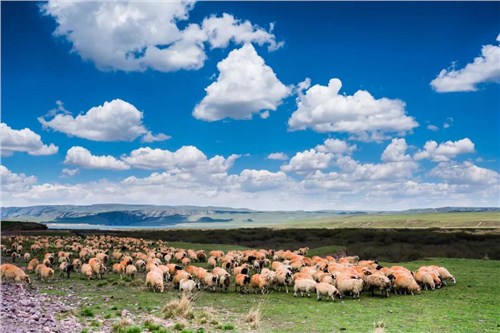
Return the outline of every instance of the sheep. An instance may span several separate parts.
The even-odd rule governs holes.
[[[183,270],[178,270],[174,276],[172,281],[175,287],[176,285],[176,288],[179,284],[181,280],[185,278],[192,279],[192,277],[190,274]]]
[[[249,285],[251,279],[249,275],[239,273],[241,274],[237,274],[235,278],[235,292],[237,292],[237,288],[239,287],[240,289],[240,293],[241,293],[245,292],[242,290],[248,285]]]
[[[158,290],[161,294],[164,291],[163,276],[160,270],[155,269],[150,271],[149,271],[146,276],[146,286],[151,289],[155,292]]]
[[[179,283],[179,289],[180,291],[188,294],[192,294],[193,293],[195,289],[200,290],[200,283],[193,280],[192,279],[184,278]]]
[[[156,269],[160,270],[162,273],[162,274],[166,281],[171,279],[170,271],[169,267],[166,265],[158,265]]]
[[[28,264],[27,269],[28,272],[32,272],[35,268],[37,266],[40,264],[38,259],[37,258],[33,258]]]
[[[200,262],[205,262],[207,259],[207,257],[204,250],[199,250],[196,252],[197,260]]]
[[[133,279],[134,279],[137,272],[137,268],[133,265],[130,264],[126,266],[125,271],[125,275],[129,276]]]
[[[429,290],[434,290],[436,286],[434,280],[434,279],[430,272],[423,270],[419,269],[415,274],[414,278],[417,283],[426,290],[431,289]]]
[[[217,261],[215,257],[211,256],[210,258],[209,256],[207,263],[209,268],[210,267],[215,267],[217,265]]]
[[[398,292],[408,292],[412,294],[410,295],[414,295],[414,293],[419,293],[421,290],[420,286],[417,283],[411,274],[400,273],[396,273],[394,274],[395,278],[393,281],[393,287],[395,294],[398,294]]]
[[[300,291],[302,297],[304,296],[304,292],[306,293],[308,297],[310,297],[310,293],[315,291],[316,289],[317,282],[312,279],[311,279],[303,278],[305,279],[300,279],[295,281],[294,286],[294,297],[297,297],[297,292]]]
[[[3,264],[1,265],[0,266],[0,279],[10,279],[14,281],[15,282],[25,282],[28,284],[32,283],[31,282],[30,278],[28,277],[22,269],[14,265],[10,264]]]
[[[223,289],[226,293],[228,290],[231,282],[231,278],[229,273],[227,273],[222,275],[221,276],[220,274],[218,283],[221,288],[221,292]]]
[[[124,268],[120,263],[114,263],[112,267],[112,271],[113,273],[122,275],[123,271],[123,267]]]
[[[271,281],[272,277],[271,275],[267,275],[267,276],[260,274],[254,274],[251,278],[249,286],[257,293],[257,290],[261,290],[262,295],[268,287]]]
[[[376,289],[380,290],[382,295],[388,297],[389,297],[389,292],[391,288],[391,282],[390,278],[385,276],[386,275],[378,274],[372,274],[368,272],[369,274],[365,275],[364,279],[365,285],[365,287],[370,293],[372,297],[374,294],[374,290]]]
[[[65,272],[67,276],[67,278],[70,278],[70,273],[75,270],[75,268],[73,264],[63,263],[60,266],[61,272],[60,276],[62,277],[64,274]]]
[[[54,271],[52,268],[42,265],[42,267],[38,270],[37,275],[38,279],[47,281],[50,278],[54,275]]]
[[[93,270],[90,264],[83,264],[81,267],[81,274],[87,277],[88,281],[89,280],[92,278],[93,274]]]
[[[218,250],[213,250],[209,252],[209,256],[217,258],[223,257],[226,254],[222,251]]]
[[[205,291],[208,286],[214,293],[216,289],[216,287],[218,284],[219,277],[218,276],[211,273],[207,273],[204,278],[203,280],[204,284],[204,289]]]
[[[171,276],[175,275],[176,271],[181,270],[182,270],[182,267],[176,264],[169,264],[165,265],[169,268],[169,273]]]
[[[23,257],[25,261],[25,262],[29,262],[31,257],[30,253],[26,252]]]
[[[20,254],[19,254],[16,252],[12,252],[11,255],[12,262],[14,262],[21,257]]]
[[[456,279],[445,267],[432,265],[433,266],[428,266],[437,270],[440,277],[443,283],[447,280],[451,280],[454,283],[456,283]]]
[[[276,277],[274,281],[275,286],[279,287],[281,292],[281,286],[284,286],[285,288],[286,293],[288,293],[288,286],[291,286],[293,281],[291,271],[285,270],[287,271],[280,271],[276,273]]]
[[[144,271],[146,267],[146,264],[144,260],[140,259],[137,259],[135,263],[135,267],[136,267],[138,271]]]
[[[337,289],[336,287],[331,284],[323,282],[320,282],[316,284],[316,286],[317,300],[320,301],[322,296],[327,296],[327,301],[329,297],[330,298],[335,302],[335,297],[336,295],[339,299],[340,297],[340,293]]]
[[[360,297],[360,293],[363,289],[363,280],[359,278],[352,278],[355,276],[344,275],[346,276],[341,276],[336,278],[335,283],[337,288],[341,294],[343,298],[347,292],[352,294],[354,298],[358,298],[359,301]]]
[[[75,269],[77,269],[81,268],[82,264],[81,260],[77,258],[76,258],[74,259],[73,259],[72,263]]]
[[[184,266],[186,266],[190,265],[191,261],[189,258],[186,257],[181,260],[181,264]]]
[[[100,260],[101,260],[101,262],[105,265],[107,264],[109,257],[107,254],[103,253],[98,253],[97,255],[96,253],[96,258]]]

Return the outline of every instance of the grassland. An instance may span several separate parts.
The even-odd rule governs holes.
[[[292,227],[297,228],[477,228],[500,228],[500,212],[460,212],[458,213],[431,213],[409,214],[371,214],[335,216],[310,220],[296,220],[277,225],[278,228],[288,228]]]
[[[170,332],[219,332],[226,331],[249,332],[373,332],[374,323],[383,322],[387,332],[498,332],[500,325],[498,310],[500,306],[500,280],[496,278],[500,268],[500,261],[488,260],[453,259],[432,258],[427,260],[399,263],[411,269],[416,269],[421,265],[436,264],[445,266],[457,277],[457,282],[435,291],[426,291],[414,296],[392,296],[387,299],[363,294],[360,301],[347,298],[342,302],[317,302],[314,297],[297,298],[283,292],[275,292],[265,295],[234,293],[233,289],[228,293],[214,293],[202,291],[196,294],[194,304],[194,318],[190,320],[180,320],[177,326],[169,327]],[[143,272],[134,281],[107,273],[102,281],[94,280],[88,281],[77,274],[68,280],[60,278],[50,282],[33,282],[40,292],[62,295],[83,300],[77,313],[81,321],[86,323],[88,332],[96,332],[119,321],[121,311],[125,309],[143,320],[136,321],[143,331],[148,332],[142,322],[149,315],[162,317],[161,308],[171,300],[177,299],[178,293],[172,289],[160,294],[145,290]],[[243,319],[252,307],[261,306],[263,320],[257,329],[250,327]],[[189,248],[218,249],[241,249],[241,247],[221,244],[193,244],[176,242],[171,245]],[[327,255],[340,250],[336,245],[311,249],[311,255]]]

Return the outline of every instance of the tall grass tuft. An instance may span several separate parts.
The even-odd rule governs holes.
[[[193,304],[189,296],[183,294],[180,300],[173,300],[168,303],[163,307],[162,312],[165,319],[176,318],[194,319],[193,307]]]
[[[262,316],[262,309],[267,301],[267,296],[265,299],[259,302],[256,306],[252,307],[246,316],[245,315],[244,321],[249,324],[252,329],[255,329],[259,327],[261,322]]]

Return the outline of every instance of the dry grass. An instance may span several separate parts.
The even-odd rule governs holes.
[[[165,319],[176,318],[194,319],[193,303],[190,297],[184,294],[179,300],[175,300],[171,301],[164,306],[162,310]]]
[[[246,316],[245,315],[244,321],[249,324],[252,329],[255,329],[259,327],[261,322],[262,314],[262,309],[267,301],[267,296],[265,299],[259,302],[256,306],[252,307]]]
[[[381,321],[377,322],[374,326],[375,326],[374,331],[374,333],[384,333],[385,331],[385,326],[383,321]]]

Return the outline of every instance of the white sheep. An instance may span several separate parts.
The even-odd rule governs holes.
[[[299,290],[302,297],[304,296],[304,292],[306,293],[309,298],[312,291],[313,293],[316,289],[317,282],[312,279],[302,278],[304,279],[299,279],[295,281],[294,286],[294,297],[297,297],[297,293]]]
[[[316,284],[316,289],[317,297],[318,301],[320,301],[322,296],[327,296],[327,301],[329,297],[330,298],[335,302],[335,297],[336,295],[339,299],[341,297],[340,293],[337,289],[336,287],[331,284],[323,282],[320,282]]]

